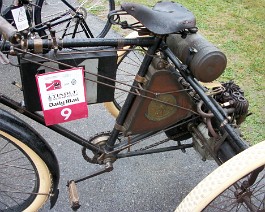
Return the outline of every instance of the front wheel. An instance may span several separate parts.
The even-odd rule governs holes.
[[[199,211],[254,211],[258,212],[265,211],[265,167],[264,169],[265,161],[265,141],[264,141],[246,150],[235,156],[219,167],[196,186],[185,198],[181,203],[176,210],[176,212],[180,212],[190,211],[194,212]]]
[[[9,124],[7,124],[1,120],[0,127],[0,183],[0,211],[38,211],[47,200],[49,197],[52,186],[51,174],[46,164],[26,143],[30,142],[22,135],[11,129]]]

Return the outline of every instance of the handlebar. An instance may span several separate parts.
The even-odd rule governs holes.
[[[1,15],[0,18],[0,34],[2,34],[4,38],[12,43],[18,43],[21,39],[21,37],[17,30],[4,18]]]

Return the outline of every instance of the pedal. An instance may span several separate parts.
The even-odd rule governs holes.
[[[69,182],[67,184],[68,188],[69,196],[71,208],[75,211],[80,208],[81,205],[79,203],[79,198],[77,190],[76,184],[82,181],[86,180],[104,173],[112,171],[113,169],[112,163],[110,161],[105,164],[105,167],[87,176],[74,180],[67,181]]]
[[[79,198],[77,190],[76,183],[75,184],[74,180],[70,180],[72,181],[69,181],[67,187],[68,185],[68,189],[69,195],[70,205],[72,209],[73,210],[75,211],[79,209],[81,205],[79,203]]]

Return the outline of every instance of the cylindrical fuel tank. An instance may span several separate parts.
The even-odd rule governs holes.
[[[205,82],[210,82],[218,78],[224,71],[226,67],[227,61],[226,56],[216,47],[211,43],[205,39],[202,35],[198,33],[188,34],[186,38],[182,38],[180,34],[169,35],[167,39],[167,44],[173,53],[180,59],[183,64],[186,64],[194,76],[196,78],[200,81]]]

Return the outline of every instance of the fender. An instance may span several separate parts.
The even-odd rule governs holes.
[[[52,195],[50,196],[51,208],[55,205],[58,197],[59,191],[58,187],[60,175],[59,166],[57,159],[51,147],[50,146],[39,133],[26,123],[12,114],[4,110],[0,109],[0,129],[4,129],[8,133],[19,139],[33,150],[45,162],[51,173],[53,181]],[[23,140],[20,138],[24,138]]]

